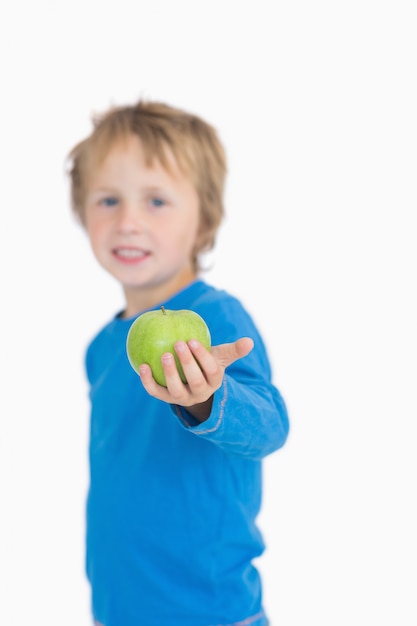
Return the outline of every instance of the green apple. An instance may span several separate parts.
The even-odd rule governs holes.
[[[203,318],[194,311],[185,309],[179,310],[166,310],[163,306],[159,309],[145,312],[138,316],[132,324],[129,330],[126,342],[126,349],[129,362],[137,373],[141,364],[146,363],[151,367],[154,379],[161,385],[166,386],[166,381],[161,361],[161,357],[164,353],[168,352],[174,355],[179,373],[183,382],[187,382],[183,370],[174,350],[174,344],[180,340],[187,342],[191,339],[197,339],[208,351],[211,346],[211,336],[207,325]]]

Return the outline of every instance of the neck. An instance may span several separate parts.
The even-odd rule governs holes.
[[[198,274],[190,272],[178,279],[172,281],[168,284],[164,283],[158,286],[154,286],[149,289],[130,287],[125,287],[124,292],[126,300],[126,307],[122,317],[129,318],[136,316],[145,310],[151,309],[163,304],[177,293],[187,287],[196,280]]]

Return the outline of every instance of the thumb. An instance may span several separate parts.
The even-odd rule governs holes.
[[[248,355],[252,350],[254,346],[254,342],[251,338],[247,337],[242,337],[244,338],[241,338],[235,342],[236,352],[238,354],[237,358],[242,358]]]
[[[225,368],[237,360],[246,356],[250,353],[254,346],[254,343],[252,339],[248,337],[243,337],[232,343],[222,344],[221,345],[212,347],[211,353],[219,364]]]

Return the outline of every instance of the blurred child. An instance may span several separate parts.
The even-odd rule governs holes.
[[[253,562],[266,548],[256,522],[261,505],[262,459],[285,444],[289,427],[286,405],[272,381],[271,368],[264,342],[250,315],[236,297],[203,281],[201,259],[213,246],[224,213],[223,198],[226,164],[224,149],[214,128],[197,116],[162,103],[140,101],[133,106],[114,107],[94,121],[92,133],[69,152],[72,208],[84,227],[97,262],[122,285],[126,305],[95,335],[86,352],[86,371],[90,387],[91,411],[90,450],[90,483],[87,504],[86,570],[91,585],[93,619],[102,626],[265,626],[268,622],[263,606],[261,577]],[[195,340],[174,345],[188,382],[182,383],[172,353],[162,357],[167,387],[158,386],[148,365],[140,366],[140,380],[127,359],[126,340],[129,328],[139,314],[163,305],[167,309],[191,309],[203,316],[210,330],[213,346],[209,352]]]

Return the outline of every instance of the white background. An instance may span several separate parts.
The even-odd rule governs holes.
[[[265,497],[260,521],[269,548],[259,563],[264,577],[265,601],[273,626],[416,625],[417,542],[416,485],[416,179],[417,152],[416,27],[412,0],[227,1],[155,0],[136,2],[26,0],[2,5],[0,12],[1,303],[0,484],[0,626],[90,626],[89,591],[84,575],[84,502],[87,485],[88,402],[83,367],[83,349],[94,332],[122,306],[120,287],[96,265],[84,235],[70,214],[64,164],[67,151],[90,131],[90,116],[114,104],[132,103],[141,96],[162,100],[200,114],[216,126],[229,154],[227,217],[213,257],[214,268],[206,279],[237,294],[255,316],[268,344],[276,382],[288,402],[292,431],[286,447],[265,461]]]

